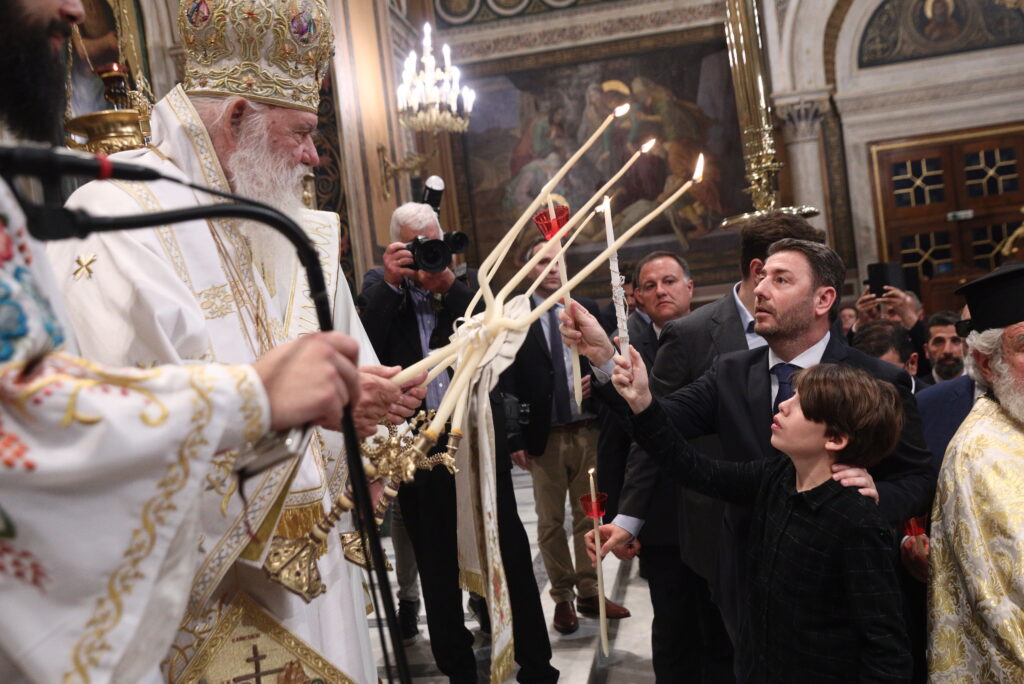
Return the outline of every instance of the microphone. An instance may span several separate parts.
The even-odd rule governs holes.
[[[68,175],[81,176],[102,180],[112,179],[149,181],[166,179],[164,175],[157,171],[140,165],[112,161],[105,155],[80,152],[62,148],[54,148],[42,146],[0,146],[0,175],[29,175],[47,178],[59,177]]]
[[[443,194],[445,189],[445,185],[443,179],[436,175],[431,175],[425,182],[421,203],[427,204],[433,208],[435,213],[439,214]]]

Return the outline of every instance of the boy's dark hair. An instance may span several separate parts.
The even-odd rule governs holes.
[[[805,240],[789,238],[785,238],[772,244],[768,250],[768,256],[783,251],[794,251],[803,254],[809,263],[814,288],[826,286],[835,289],[836,296],[829,313],[829,322],[835,321],[841,308],[840,299],[846,272],[845,265],[842,259],[834,250],[822,243]]]
[[[691,280],[690,268],[685,259],[677,254],[669,251],[659,250],[650,253],[641,258],[636,264],[633,270],[633,283],[636,288],[641,285],[640,278],[640,274],[643,267],[647,264],[657,259],[666,258],[674,260],[681,268],[686,280]]]
[[[851,345],[855,349],[875,358],[880,358],[891,350],[895,350],[901,362],[906,363],[913,352],[910,339],[908,334],[901,324],[886,320],[880,320],[868,323],[855,332]]]
[[[804,416],[811,421],[825,424],[827,437],[847,436],[848,442],[845,448],[837,454],[837,462],[852,466],[868,468],[874,466],[893,451],[899,439],[904,420],[904,413],[899,394],[893,385],[876,379],[863,370],[845,365],[823,363],[795,373],[795,387]]]
[[[741,240],[741,261],[740,265],[741,279],[747,279],[749,272],[749,265],[752,260],[757,259],[763,262],[767,259],[769,247],[775,242],[784,238],[793,238],[823,243],[825,239],[824,233],[814,227],[801,217],[788,212],[774,211],[747,220],[743,225],[740,232]]]

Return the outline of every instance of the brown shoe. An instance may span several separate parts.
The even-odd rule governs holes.
[[[577,598],[576,607],[580,614],[589,617],[599,617],[599,603],[598,596],[594,596],[585,598]],[[605,601],[606,613],[607,619],[621,619],[630,617],[631,613],[628,609],[606,598]]]
[[[557,632],[564,634],[569,634],[575,632],[579,626],[579,621],[571,601],[565,601],[556,603],[554,614],[553,626]]]

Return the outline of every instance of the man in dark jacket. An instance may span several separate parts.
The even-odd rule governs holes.
[[[531,326],[512,366],[502,376],[502,387],[517,398],[523,408],[523,450],[512,454],[513,460],[523,468],[531,470],[538,521],[538,542],[551,585],[550,593],[556,604],[553,625],[561,633],[572,633],[578,628],[577,608],[582,614],[596,616],[599,610],[596,571],[586,553],[583,536],[591,525],[582,508],[578,497],[589,492],[588,471],[595,467],[598,432],[594,409],[589,399],[590,368],[585,359],[581,359],[581,378],[585,399],[581,407],[573,401],[571,356],[569,350],[562,345],[557,316],[563,305],[558,304]],[[539,238],[527,246],[521,256],[523,264],[544,248],[548,252],[532,271],[528,280],[536,279],[553,256],[556,245]],[[534,308],[562,285],[557,265],[539,285],[530,305]],[[567,493],[572,513],[574,564],[564,527],[565,507]],[[606,600],[607,616],[612,619],[628,618],[629,610]],[[583,304],[592,315],[600,316],[596,302],[583,300]]]
[[[413,269],[413,257],[405,245],[418,235],[440,239],[442,230],[432,209],[426,204],[408,203],[395,210],[391,225],[392,243],[385,248],[383,268],[366,273],[358,301],[361,319],[382,364],[408,367],[448,341],[456,319],[464,315],[475,291],[466,278],[457,278],[451,268],[435,274]],[[414,482],[402,486],[397,497],[419,568],[432,652],[439,669],[456,684],[477,682],[477,670],[472,635],[465,627],[458,568],[455,477],[441,466],[429,471],[417,470]],[[511,481],[505,425],[504,398],[498,393],[491,394],[495,420],[499,544],[505,569],[513,618],[513,635],[520,682],[555,682],[559,672],[550,665],[551,653],[526,536],[517,512]],[[448,386],[449,376],[443,373],[429,385],[423,408],[436,410]],[[444,439],[433,451],[445,450]]]

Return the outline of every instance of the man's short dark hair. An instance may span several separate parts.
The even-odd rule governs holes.
[[[669,251],[659,250],[650,253],[646,255],[637,262],[633,271],[633,280],[634,286],[639,288],[641,286],[640,275],[642,268],[647,264],[655,260],[663,258],[668,258],[674,260],[681,268],[686,280],[691,280],[690,268],[686,260],[677,254]]]
[[[756,259],[764,262],[768,255],[768,249],[773,243],[785,238],[793,238],[815,242],[824,243],[826,238],[823,232],[815,228],[800,216],[788,212],[774,211],[750,219],[744,222],[740,232],[741,240],[741,261],[740,265],[741,279],[748,278],[750,262]]]
[[[867,468],[874,466],[893,451],[899,439],[904,420],[904,412],[899,394],[892,384],[876,379],[863,370],[846,365],[822,363],[795,373],[795,386],[804,416],[808,419],[826,425],[826,435],[830,437],[848,436],[846,448],[836,454],[837,461],[846,465]]]
[[[852,347],[874,358],[880,358],[891,350],[895,350],[901,362],[905,364],[913,352],[909,336],[901,324],[886,320],[878,320],[866,324],[857,330],[851,343]]]
[[[522,249],[520,253],[520,264],[524,265],[532,258],[535,248],[541,244],[549,241],[543,236],[538,236],[529,241]]]
[[[960,319],[958,314],[950,310],[944,310],[935,313],[929,316],[925,324],[925,331],[930,336],[932,327],[943,326],[955,326]]]
[[[784,251],[794,251],[803,254],[808,261],[810,266],[814,288],[823,287],[831,287],[835,290],[836,296],[829,313],[829,321],[835,321],[841,308],[840,299],[846,272],[845,265],[842,259],[834,250],[822,243],[799,239],[786,238],[777,241],[768,248],[768,256]]]

